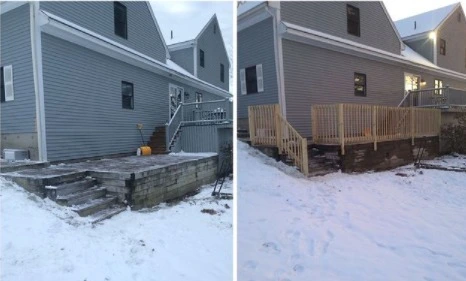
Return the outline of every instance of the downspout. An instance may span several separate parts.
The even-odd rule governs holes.
[[[198,66],[197,59],[197,39],[194,44],[193,42],[193,53],[194,69],[193,67],[194,71],[194,76],[197,77],[198,77],[197,70],[197,64]]]
[[[38,143],[39,161],[47,161],[47,148],[46,141],[45,118],[44,92],[42,66],[42,56],[40,20],[39,2],[30,2],[30,22],[31,44],[32,56],[33,70],[34,86],[36,110],[36,127],[38,138]]]
[[[283,58],[282,43],[282,39],[279,33],[279,26],[281,22],[280,2],[269,2],[267,8],[266,6],[266,11],[272,16],[273,20],[274,45],[275,59],[278,93],[278,98],[282,116],[286,119],[286,101],[285,96],[284,77]],[[276,7],[272,7],[271,5],[276,5]]]

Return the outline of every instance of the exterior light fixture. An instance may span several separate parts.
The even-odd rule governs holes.
[[[434,32],[430,32],[429,34],[429,38],[433,40],[436,38],[436,33]]]

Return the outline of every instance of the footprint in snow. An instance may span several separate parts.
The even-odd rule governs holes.
[[[262,245],[266,250],[268,252],[280,253],[281,252],[277,245],[273,242],[265,242],[267,243],[263,243]]]
[[[254,269],[252,270],[256,269],[257,265],[257,262],[252,260],[250,260],[246,261],[243,265],[243,267],[249,269]]]
[[[302,265],[298,264],[296,264],[293,268],[294,271],[300,273],[304,271],[304,267]]]

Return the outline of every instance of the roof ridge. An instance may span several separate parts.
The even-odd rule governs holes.
[[[457,2],[455,3],[454,3],[447,5],[434,9],[421,13],[417,14],[411,16],[396,20],[395,22],[406,20],[412,18],[418,17],[419,16],[424,15],[435,12],[436,11],[447,8],[448,7],[452,7],[452,8],[460,4],[461,4],[461,2]]]

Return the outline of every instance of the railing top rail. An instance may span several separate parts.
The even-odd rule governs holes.
[[[183,105],[187,106],[190,105],[198,105],[214,103],[220,103],[218,102],[226,103],[224,102],[230,99],[223,99],[221,100],[216,100],[201,102],[184,103]],[[233,101],[228,101],[231,102]]]
[[[415,93],[429,92],[433,91],[437,90],[437,91],[439,90],[452,89],[452,87],[446,86],[445,87],[437,88],[429,88],[418,90],[411,90],[408,92]]]
[[[179,111],[182,105],[182,103],[180,103],[177,108],[174,114],[167,124],[165,125],[170,126],[174,119],[177,115],[177,114]]]

